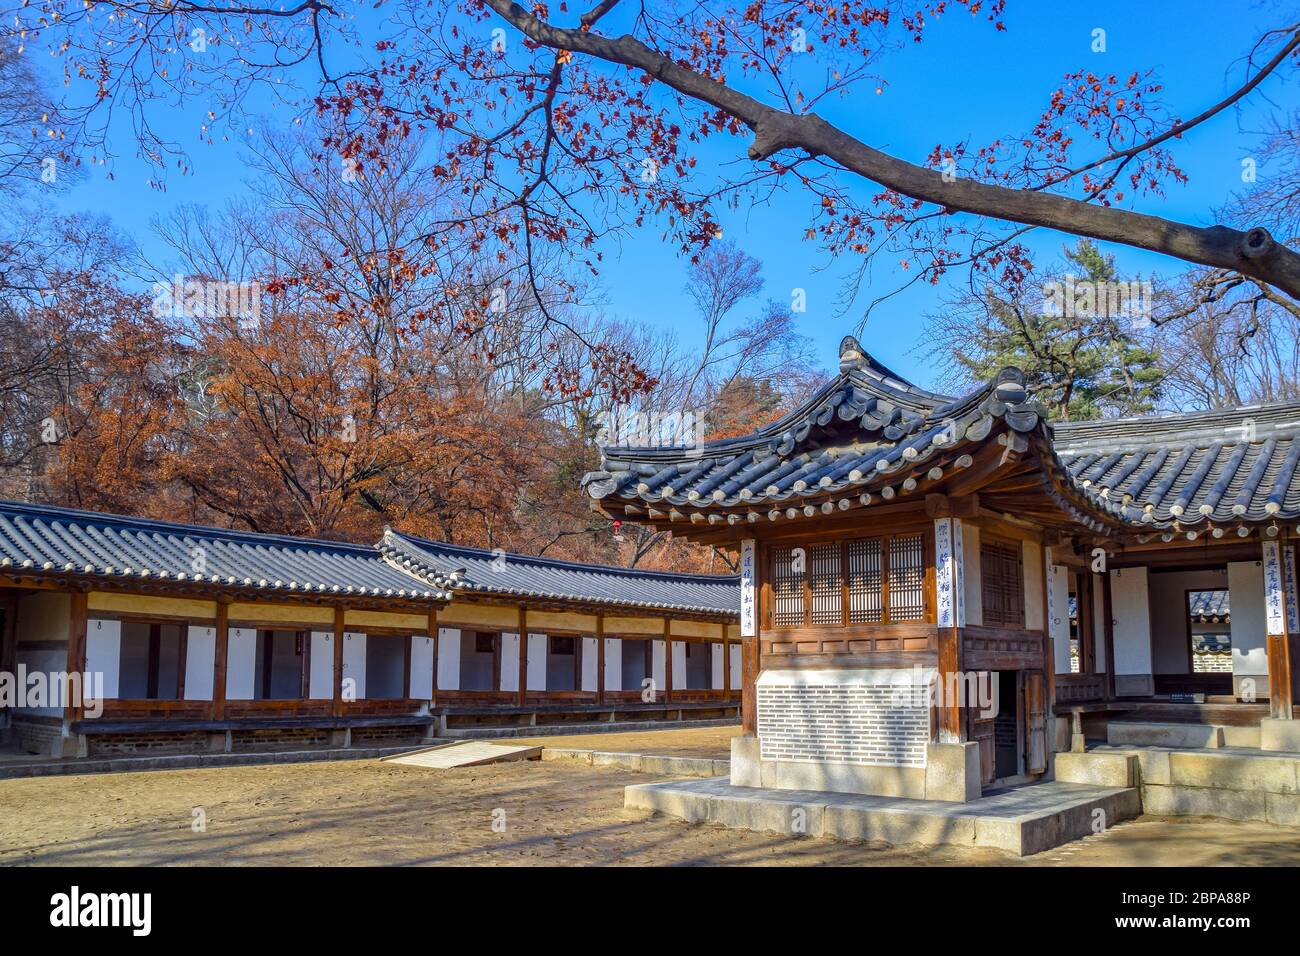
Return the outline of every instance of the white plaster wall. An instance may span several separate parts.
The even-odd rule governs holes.
[[[90,674],[101,674],[103,699],[110,700],[119,698],[119,679],[121,623],[113,620],[90,619],[87,623],[86,672]],[[66,651],[62,668],[66,668]]]
[[[332,699],[334,692],[334,657],[333,632],[316,631],[311,633],[310,658],[308,680],[308,699]]]
[[[1267,676],[1267,628],[1262,564],[1256,561],[1228,563],[1228,572],[1231,612],[1231,635],[1233,670],[1234,677],[1250,676],[1259,678]],[[1257,683],[1256,693],[1262,698],[1267,694],[1267,683]]]
[[[684,689],[688,687],[686,658],[687,650],[685,642],[677,642],[670,642],[672,645],[673,687],[677,689]]]
[[[1147,675],[1152,673],[1152,652],[1150,606],[1148,596],[1148,573],[1145,567],[1111,570],[1111,593],[1114,624],[1113,643],[1116,675]]]
[[[431,699],[433,695],[433,660],[434,652],[433,641],[430,637],[422,635],[411,636],[410,673],[409,684],[411,698],[425,700]]]
[[[980,560],[980,530],[978,526],[962,522],[963,550],[963,586],[965,615],[966,623],[977,626],[983,624],[982,609],[982,582]]]
[[[546,634],[529,632],[528,636],[527,661],[527,689],[532,690],[545,690],[547,686],[547,670],[548,642]]]
[[[184,678],[184,700],[212,700],[214,685],[214,672],[216,645],[216,630],[214,626],[188,626],[186,641],[186,666]]]
[[[711,662],[711,689],[724,689],[724,669],[725,665],[724,656],[725,644],[718,642],[710,644]]]
[[[515,632],[506,632],[501,635],[501,646],[500,691],[519,691],[519,635]]]
[[[1043,548],[1039,543],[1025,540],[1022,544],[1023,559],[1022,564],[1024,581],[1025,607],[1025,627],[1031,630],[1042,630],[1045,625],[1044,590],[1044,569]]]
[[[438,688],[452,690],[459,689],[460,677],[460,654],[461,636],[459,628],[438,628]]]
[[[729,645],[730,653],[730,660],[729,664],[731,671],[730,682],[733,690],[740,689],[743,681],[742,658],[742,647],[740,643],[734,643]]]
[[[582,648],[581,671],[581,691],[592,692],[597,691],[598,675],[598,643],[596,638],[584,637],[581,641]]]
[[[227,680],[226,699],[231,700],[253,700],[256,668],[256,655],[257,633],[253,628],[229,628],[227,639]]]
[[[657,695],[662,693],[666,687],[666,660],[665,641],[656,639],[652,644],[652,677]]]
[[[345,701],[348,697],[348,688],[352,688],[353,699],[362,700],[366,698],[366,634],[359,632],[345,632],[343,636],[342,675]],[[353,682],[350,686],[348,680]]]
[[[1152,637],[1154,674],[1188,674],[1189,647],[1186,595],[1186,590],[1220,590],[1229,589],[1228,571],[1224,568],[1210,570],[1170,572],[1151,571],[1148,576],[1153,633]]]
[[[614,638],[605,638],[605,672],[604,685],[606,690],[622,690],[622,641]]]

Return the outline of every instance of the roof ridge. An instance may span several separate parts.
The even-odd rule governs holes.
[[[713,575],[700,572],[679,572],[656,569],[638,568],[623,568],[615,566],[589,563],[537,555],[527,555],[502,549],[492,549],[435,541],[408,534],[390,528],[385,531],[395,538],[418,545],[464,552],[491,559],[498,556],[498,552],[505,557],[525,562],[550,565],[599,572],[609,572],[621,575],[672,578],[691,578],[710,583],[722,583],[738,578],[740,574],[722,575]]]
[[[1235,417],[1249,412],[1282,412],[1293,409],[1300,416],[1300,400],[1282,402],[1259,403],[1204,410],[1167,412],[1114,418],[1104,418],[1076,421],[1052,422],[1053,431],[1097,430],[1118,425],[1181,423],[1185,422],[1210,421],[1219,418]],[[1296,423],[1300,427],[1300,418]]]
[[[0,499],[0,512],[15,512],[49,518],[62,517],[120,527],[161,529],[196,533],[204,537],[215,537],[258,542],[303,545],[318,544],[329,548],[377,554],[377,549],[374,545],[355,542],[313,538],[286,534],[246,531],[142,517],[6,499]]]

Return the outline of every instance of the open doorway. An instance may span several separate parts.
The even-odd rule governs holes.
[[[997,712],[993,722],[994,758],[994,778],[1000,780],[1015,777],[1022,773],[1020,756],[1022,751],[1020,731],[1021,722],[1019,712],[1018,673],[1014,671],[998,671],[993,673],[995,680]]]
[[[1232,669],[1231,614],[1229,591],[1225,589],[1211,590],[1190,590],[1186,591],[1187,649],[1189,656],[1189,674],[1196,683],[1196,688],[1208,694],[1232,694]]]

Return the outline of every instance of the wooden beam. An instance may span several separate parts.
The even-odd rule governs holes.
[[[1100,573],[1102,584],[1103,614],[1103,635],[1107,666],[1105,683],[1107,700],[1115,700],[1115,675],[1116,665],[1114,653],[1114,626],[1111,582],[1109,569]]]
[[[1281,589],[1279,604],[1281,631],[1275,631],[1271,614],[1269,614],[1269,632],[1266,641],[1266,652],[1268,672],[1270,716],[1276,719],[1293,719],[1293,691],[1291,665],[1290,633],[1294,625],[1289,619],[1290,584],[1287,566],[1286,551],[1291,545],[1272,541],[1264,541],[1261,547],[1263,554],[1266,608],[1274,596],[1266,592],[1270,585],[1269,578],[1270,550],[1275,549]]]
[[[663,626],[665,649],[665,676],[664,701],[667,702],[671,700],[673,693],[673,642],[671,638],[671,619],[665,615],[663,622]]]
[[[438,631],[438,615],[436,609],[430,609],[427,618],[428,635],[432,641],[432,670],[431,695],[430,707],[436,706],[438,694],[438,664],[440,649],[440,637]]]
[[[69,723],[80,718],[84,703],[84,696],[71,695],[71,676],[75,674],[84,674],[86,668],[87,612],[88,595],[86,591],[76,591],[71,594],[66,664],[66,672],[69,677],[69,698],[65,704],[64,712],[65,722]]]
[[[336,606],[334,610],[333,635],[334,646],[333,650],[334,662],[334,691],[332,709],[334,716],[341,716],[343,712],[343,646],[346,610],[341,606]]]
[[[606,644],[604,634],[604,612],[598,612],[596,616],[595,638],[597,651],[596,678],[596,698],[598,704],[603,704],[605,700],[605,694]]]
[[[525,605],[519,605],[518,612],[519,642],[518,683],[517,704],[521,707],[526,705],[527,683],[528,650],[527,609]]]
[[[210,710],[214,720],[224,719],[226,697],[228,644],[229,604],[223,601],[217,604],[215,627],[214,656],[213,697]]]

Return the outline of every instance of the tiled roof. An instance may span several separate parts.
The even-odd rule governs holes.
[[[1194,618],[1217,617],[1227,617],[1230,613],[1230,592],[1226,589],[1221,590],[1203,591],[1193,591],[1189,603],[1189,614]]]
[[[1300,482],[1297,475],[1300,452],[1300,402],[1178,415],[1059,424],[1053,428],[1055,453],[1071,476],[1072,484],[1094,504],[1132,524],[1165,528],[1176,522],[1181,526],[1244,521],[1292,520],[1300,516]]]
[[[417,576],[448,580],[455,590],[535,599],[588,602],[639,609],[739,614],[739,578],[616,568],[451,545],[430,541],[387,530],[378,548],[394,566]]]
[[[1100,532],[1105,526],[1194,533],[1194,525],[1236,525],[1300,519],[1300,403],[1245,407],[1223,411],[1048,425],[1039,406],[1027,400],[1022,372],[1005,368],[994,381],[956,400],[913,386],[867,355],[855,339],[841,343],[841,374],[799,409],[750,435],[686,447],[603,448],[602,469],[584,476],[583,486],[600,505],[638,520],[735,522],[812,516],[869,505],[941,483],[970,464],[979,447],[994,440],[1036,453],[1047,493],[1064,518]]]
[[[736,507],[765,512],[811,508],[807,501],[843,495],[838,507],[869,503],[875,493],[888,500],[919,470],[932,480],[971,464],[961,453],[990,435],[998,419],[1017,432],[1029,432],[1039,424],[1042,410],[1026,400],[1022,374],[1008,369],[996,381],[957,400],[917,388],[879,366],[850,337],[842,345],[842,374],[795,412],[749,436],[705,443],[698,448],[604,448],[602,470],[584,476],[583,485],[595,500],[642,504],[661,512]],[[838,505],[824,500],[820,509],[828,513]]]
[[[406,536],[388,530],[377,547],[286,536],[251,533],[0,500],[0,571],[109,580],[119,587],[133,581],[209,587],[282,596],[353,596],[400,603],[446,603],[457,591],[657,610],[736,615],[740,606],[738,578],[613,568],[455,546]]]
[[[361,595],[421,602],[449,600],[446,582],[432,577],[420,581],[390,566],[374,547],[285,536],[248,533],[0,500],[0,567],[80,576],[203,585],[284,594]]]

